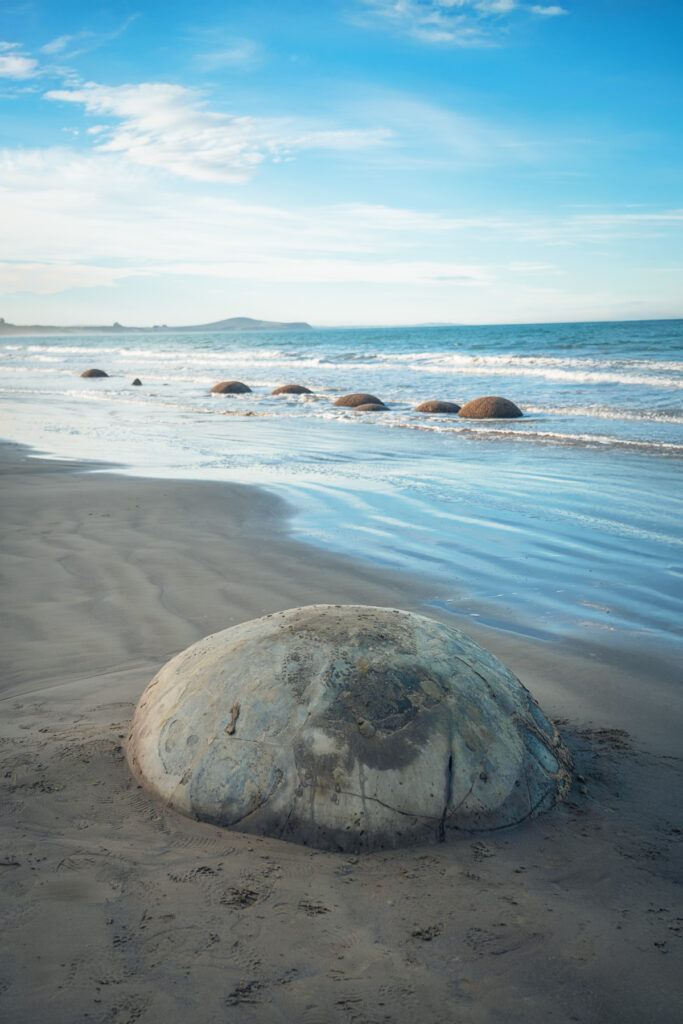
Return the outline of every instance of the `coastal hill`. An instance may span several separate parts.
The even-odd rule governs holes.
[[[151,327],[124,326],[117,322],[111,325],[88,325],[66,326],[34,325],[18,325],[7,323],[0,317],[0,335],[24,335],[102,333],[115,334],[161,332],[167,331],[200,332],[240,332],[258,330],[311,330],[311,325],[305,322],[273,322],[245,317],[234,317],[210,323],[186,326],[170,327],[164,324]]]

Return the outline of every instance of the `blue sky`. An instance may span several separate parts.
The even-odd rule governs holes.
[[[110,4],[5,0],[0,7],[0,315],[16,323],[189,323],[240,315],[328,324],[519,322],[683,316],[683,61],[683,4],[634,0],[566,0],[561,4],[498,0],[335,0],[317,5],[293,0],[181,4],[154,2]]]

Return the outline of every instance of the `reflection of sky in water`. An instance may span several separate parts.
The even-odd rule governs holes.
[[[435,600],[447,602],[462,591],[467,597],[456,610],[519,628],[531,635],[550,638],[560,632],[589,629],[596,634],[618,627],[660,638],[683,620],[681,587],[683,499],[676,479],[682,469],[680,460],[605,449],[509,443],[454,434],[384,429],[378,424],[344,419],[220,416],[154,404],[56,399],[38,406],[34,397],[15,397],[6,407],[0,434],[58,455],[125,462],[133,473],[254,483],[269,486],[288,499],[296,512],[292,524],[297,536],[433,579]]]

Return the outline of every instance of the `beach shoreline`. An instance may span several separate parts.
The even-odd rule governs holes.
[[[460,626],[431,581],[329,552],[289,537],[285,503],[262,490],[239,484],[147,479],[96,472],[93,464],[37,459],[20,446],[2,446],[4,584],[7,601],[2,649],[3,767],[7,811],[1,824],[5,893],[0,1007],[17,1024],[48,1016],[51,1022],[156,1020],[317,1021],[673,1021],[679,1019],[676,960],[680,959],[681,923],[675,913],[680,868],[680,704],[673,661],[616,636],[609,646],[552,643],[469,623],[465,629],[501,657],[557,720],[577,762],[575,785],[567,802],[533,823],[509,832],[471,836],[452,843],[353,857],[329,854],[187,821],[149,801],[128,773],[123,750],[128,721],[143,689],[166,660],[202,636],[272,611],[312,603],[358,603],[407,608]]]

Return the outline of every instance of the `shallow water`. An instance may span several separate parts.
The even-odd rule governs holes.
[[[645,323],[309,331],[290,333],[96,335],[2,338],[2,435],[54,455],[112,461],[142,475],[234,480],[267,485],[291,501],[294,530],[313,542],[428,576],[434,582],[434,599],[457,613],[550,641],[566,634],[596,637],[625,631],[634,639],[680,644],[683,603],[683,461],[683,321]],[[431,397],[463,402],[483,394],[503,394],[525,410],[522,420],[477,421],[415,413],[414,405]],[[390,405],[389,413],[361,414],[332,405],[338,394],[361,390],[375,394]],[[222,379],[242,379],[254,389],[247,396],[211,396],[210,386]],[[312,396],[271,398],[269,391],[285,382],[304,383],[316,393]],[[110,377],[85,381],[77,375],[87,366],[101,366]],[[143,379],[142,388],[129,386],[134,375]]]

